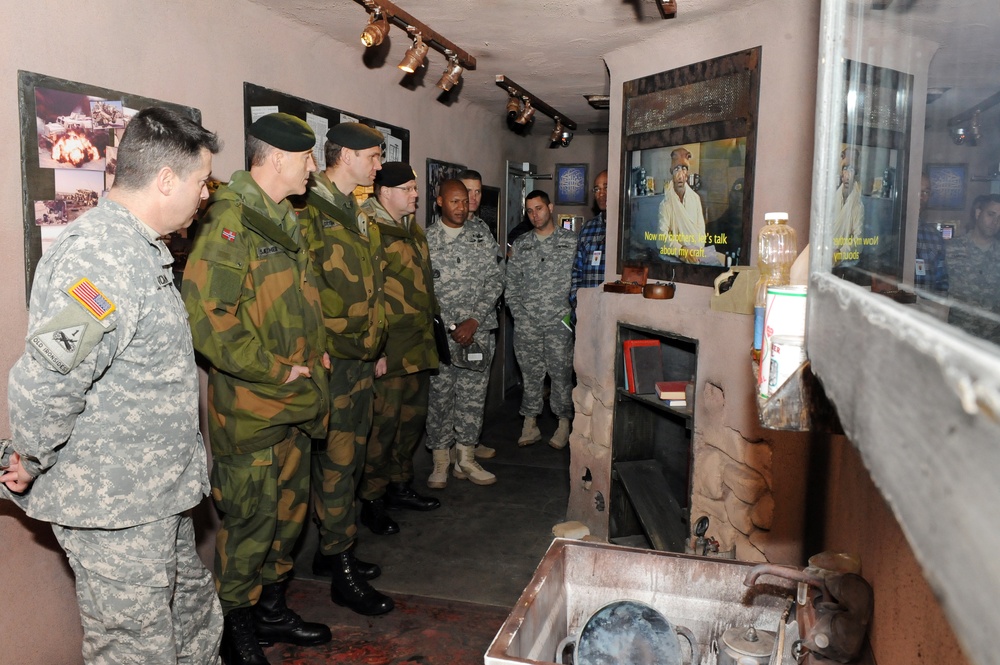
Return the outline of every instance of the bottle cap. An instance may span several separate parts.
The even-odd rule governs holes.
[[[765,221],[776,220],[784,220],[788,221],[789,217],[787,212],[769,212],[764,215]]]

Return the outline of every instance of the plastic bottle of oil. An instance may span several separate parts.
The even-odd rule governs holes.
[[[784,212],[770,212],[765,214],[765,225],[761,230],[758,237],[758,268],[761,273],[755,289],[754,318],[754,337],[752,355],[754,362],[760,361],[764,332],[764,319],[767,289],[772,286],[788,285],[790,278],[790,269],[797,255],[797,242],[795,230],[788,225],[788,214]]]

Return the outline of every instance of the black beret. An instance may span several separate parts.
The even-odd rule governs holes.
[[[249,128],[248,133],[253,136],[281,150],[292,152],[301,152],[312,149],[315,144],[315,134],[310,126],[300,118],[286,113],[271,113],[257,119]]]
[[[417,179],[412,167],[408,163],[400,162],[385,162],[380,170],[376,173],[375,184],[387,187],[395,187]]]
[[[379,131],[362,123],[352,122],[341,122],[328,130],[326,137],[331,143],[354,150],[361,150],[381,145],[384,141],[384,135]]]

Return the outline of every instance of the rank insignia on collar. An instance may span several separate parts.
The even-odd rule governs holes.
[[[230,242],[234,242],[237,236],[235,232],[227,228],[224,228],[221,233],[221,236],[226,240]]]
[[[115,310],[115,305],[100,291],[99,291],[89,279],[83,278],[74,284],[67,292],[72,297],[84,307],[96,320],[101,321],[111,314]]]

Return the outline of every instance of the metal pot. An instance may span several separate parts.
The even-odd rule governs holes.
[[[730,628],[723,633],[719,640],[713,644],[718,653],[718,665],[769,665],[775,642],[775,634],[770,631],[756,629],[752,626]]]
[[[677,634],[682,635],[690,644],[692,655],[689,665],[697,665],[701,660],[699,648],[692,632],[685,627],[672,625],[660,612],[643,602],[627,600],[613,602],[601,608],[590,617],[577,636],[571,635],[562,640],[558,646],[554,659],[556,663],[564,663],[564,652],[571,646],[574,665],[617,665],[624,662],[633,665],[683,665],[683,656]]]

